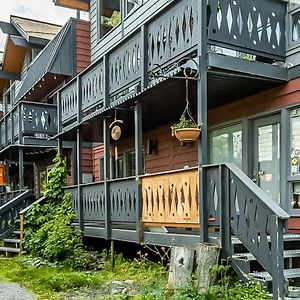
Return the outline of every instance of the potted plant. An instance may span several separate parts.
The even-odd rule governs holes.
[[[202,127],[196,123],[192,118],[186,118],[185,114],[184,114],[180,117],[179,121],[171,126],[172,134],[172,136],[174,136],[182,143],[195,142],[199,137],[201,131],[200,127]]]

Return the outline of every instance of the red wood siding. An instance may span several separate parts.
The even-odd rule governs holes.
[[[76,69],[77,73],[78,73],[82,72],[85,68],[89,66],[91,62],[91,56],[90,35],[90,22],[80,20],[76,22]]]
[[[157,128],[153,130],[143,133],[143,145],[146,152],[148,138],[149,139],[157,140],[157,149],[156,153],[150,154],[145,154],[145,173],[151,173],[160,172],[183,168],[185,166],[193,166],[197,165],[197,143],[194,143],[187,146],[181,146],[178,140],[171,136],[170,125]],[[93,148],[93,173],[95,181],[99,181],[99,158],[103,157],[103,145]],[[120,152],[134,150],[134,137],[118,140],[118,151]]]
[[[237,101],[233,102],[229,104],[209,111],[208,114],[209,126],[231,121],[234,120],[239,119],[260,113],[282,108],[293,104],[300,103],[300,78],[293,80],[286,84],[279,87],[273,88],[253,96]]]

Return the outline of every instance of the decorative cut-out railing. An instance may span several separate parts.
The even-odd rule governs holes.
[[[208,16],[207,22],[201,22],[200,15],[201,1],[195,0],[172,1],[163,13],[150,15],[146,23],[140,24],[133,30],[131,34],[114,45],[91,66],[59,91],[60,107],[60,120],[62,129],[89,116],[95,111],[107,106],[118,103],[131,96],[142,88],[147,88],[147,84],[155,84],[152,79],[155,72],[169,66],[185,57],[197,56],[197,49],[201,30],[208,30],[208,45],[232,49],[239,52],[252,54],[273,59],[284,60],[286,55],[285,30],[286,2],[282,1],[270,0],[208,0],[207,6]],[[110,34],[99,43],[107,43]],[[203,23],[207,24],[207,28],[200,28]],[[124,21],[124,26],[132,26]],[[129,31],[124,27],[124,32]]]
[[[197,167],[192,169],[168,172],[164,174],[145,175],[142,179],[143,207],[143,222],[145,226],[191,227],[199,227],[199,211],[198,188],[198,171]]]
[[[106,212],[105,186],[104,182],[85,184],[80,185],[82,196],[83,218],[83,222],[104,222],[108,213],[111,222],[117,222],[134,223],[136,220],[136,183],[135,178],[126,178],[122,179],[110,180],[107,183],[107,187],[108,191],[110,212]],[[78,217],[80,213],[80,209],[78,193],[78,186],[66,188],[66,192],[71,193],[74,210]]]
[[[265,56],[276,59],[284,59],[286,55],[285,28],[286,8],[287,7],[285,1],[263,0],[208,0],[208,14],[209,20],[208,33],[209,43],[218,45],[239,51],[249,53]]]
[[[57,109],[56,105],[39,103],[25,102],[20,102],[9,112],[4,116],[0,122],[1,136],[0,134],[1,144],[1,148],[4,148],[9,145],[17,142],[21,144],[23,143],[23,137],[47,138],[53,136],[58,133],[57,124]]]
[[[199,0],[181,0],[160,15],[153,15],[145,25],[141,24],[136,28],[131,35],[114,47],[99,59],[99,61],[79,75],[78,79],[73,79],[69,84],[59,91],[60,107],[60,119],[62,127],[66,127],[76,121],[79,113],[83,119],[96,110],[104,107],[104,102],[108,105],[115,103],[127,97],[140,90],[143,76],[148,77],[148,73],[155,71],[160,66],[165,66],[188,55],[195,55],[197,47],[199,24]],[[142,49],[146,43],[148,49]],[[80,99],[77,98],[79,93]]]
[[[283,235],[287,226],[287,220],[289,216],[278,204],[271,199],[247,176],[237,167],[232,164],[208,166],[203,168],[204,176],[204,186],[203,215],[207,216],[202,225],[202,232],[204,239],[208,241],[209,226],[220,227],[220,238],[224,255],[228,257],[232,256],[231,233],[235,235],[272,277],[273,281],[273,295],[274,299],[284,299],[284,292],[285,280],[283,272],[284,267],[283,244]]]
[[[31,204],[34,199],[33,192],[30,190],[26,191],[24,191],[18,195],[14,198],[7,202],[2,206],[0,208],[0,239],[2,239],[8,236],[12,233],[15,228],[15,226],[16,222],[19,217],[19,212],[26,207]]]

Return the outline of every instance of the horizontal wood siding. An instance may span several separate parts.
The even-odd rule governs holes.
[[[248,117],[265,112],[271,111],[285,107],[294,104],[300,103],[300,78],[293,80],[286,84],[263,92],[253,96],[245,98],[241,100],[233,102],[229,104],[209,111],[208,114],[208,118],[209,126],[213,126],[215,125],[240,119],[244,117]]]
[[[99,146],[93,148],[93,175],[94,179],[96,182],[104,179],[105,178],[100,178],[100,158],[104,157],[103,156],[103,145],[99,145]]]
[[[91,50],[90,29],[90,22],[80,20],[82,21],[76,21],[76,70],[77,74],[81,72],[87,67],[90,65],[91,61]]]
[[[170,126],[168,125],[143,133],[143,146],[146,153],[147,143],[148,139],[156,140],[157,145],[157,149],[156,153],[150,154],[145,154],[145,173],[153,173],[167,171],[182,168],[186,166],[192,167],[197,165],[197,142],[186,146],[181,146],[178,140],[171,136]],[[93,173],[95,181],[99,181],[99,162],[101,157],[103,157],[103,145],[93,148]],[[125,139],[121,139],[117,144],[119,153],[121,152],[134,150],[134,137],[130,137]]]

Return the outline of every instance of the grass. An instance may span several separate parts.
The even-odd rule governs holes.
[[[106,286],[113,281],[134,280],[139,287],[141,294],[156,291],[159,287],[162,291],[166,282],[166,274],[164,268],[159,265],[140,261],[127,261],[120,257],[117,258],[114,270],[112,271],[109,263],[104,264],[103,270],[90,272],[79,271],[75,271],[69,268],[61,267],[52,267],[42,266],[38,268],[29,265],[24,257],[17,257],[8,259],[0,258],[0,281],[18,283],[23,287],[35,294],[39,300],[55,300],[66,299],[67,292],[73,292],[77,290],[81,290],[95,288],[100,288]],[[125,300],[125,296],[117,295],[114,296],[108,295],[99,297],[96,299],[118,299]]]

